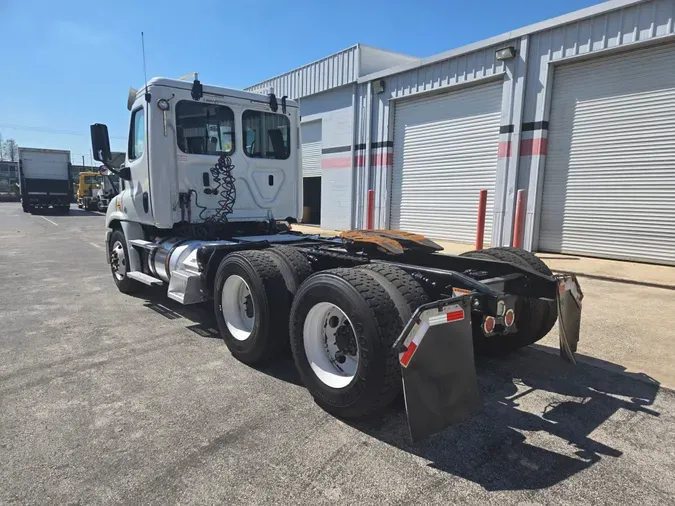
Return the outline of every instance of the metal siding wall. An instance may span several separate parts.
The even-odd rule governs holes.
[[[549,108],[555,71],[551,66],[558,60],[621,47],[628,47],[636,42],[648,41],[657,37],[672,36],[675,32],[675,2],[671,0],[655,0],[644,2],[579,21],[533,34],[530,42],[523,123],[549,121]],[[528,191],[528,199],[524,246],[532,248],[536,245],[539,225],[539,216],[548,130],[542,127],[523,133],[523,139],[539,147],[530,156],[520,154],[519,173],[526,177],[520,177],[519,181]]]
[[[357,47],[354,46],[343,51],[327,57],[287,73],[244,89],[247,91],[264,93],[272,86],[277,96],[287,95],[290,99],[297,99],[325,91],[351,83],[357,78],[356,59]]]
[[[438,89],[443,87],[466,82],[504,72],[504,62],[495,59],[495,47],[488,47],[475,52],[459,56],[455,58],[435,63],[430,65],[391,76],[386,78],[388,91],[390,98],[398,98],[416,93]]]
[[[353,96],[354,84],[300,98],[300,111],[304,123],[321,120],[322,140],[321,169],[320,174],[322,178],[321,211],[321,226],[328,229],[350,229],[352,221],[353,196],[351,147],[354,135],[353,124],[354,115],[353,106]]]

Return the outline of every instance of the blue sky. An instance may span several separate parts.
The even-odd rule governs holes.
[[[593,0],[568,0],[562,3],[537,0],[474,0],[384,1],[343,0],[339,2],[298,0],[273,1],[267,0],[246,1],[208,0],[190,2],[171,0],[63,1],[0,0],[0,132],[4,138],[16,138],[18,145],[71,150],[74,160],[89,159],[89,125],[95,121],[108,124],[113,150],[124,150],[128,121],[126,102],[129,86],[140,87],[143,82],[140,32],[145,31],[148,76],[178,77],[197,70],[203,83],[242,88],[322,57],[359,42],[415,56],[424,57],[597,3]]]

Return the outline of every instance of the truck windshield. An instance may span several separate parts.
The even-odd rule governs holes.
[[[84,183],[87,184],[97,184],[101,182],[101,177],[99,176],[85,176],[84,179]]]
[[[220,105],[201,103],[183,100],[178,102],[176,109],[177,142],[180,150],[185,153],[191,154],[214,155],[231,155],[234,151],[235,142],[234,125],[234,115],[232,110],[228,107]]]

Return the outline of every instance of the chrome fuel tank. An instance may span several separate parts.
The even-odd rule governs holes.
[[[207,241],[174,237],[160,239],[156,241],[157,246],[148,257],[148,268],[150,273],[168,283],[174,271],[181,270],[196,274],[200,272],[196,261],[197,250],[204,245],[234,244],[230,241]]]

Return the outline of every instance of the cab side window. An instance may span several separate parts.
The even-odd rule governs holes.
[[[138,108],[132,115],[130,132],[129,137],[128,156],[130,160],[134,160],[142,156],[144,151],[145,137],[145,116],[143,108]]]

